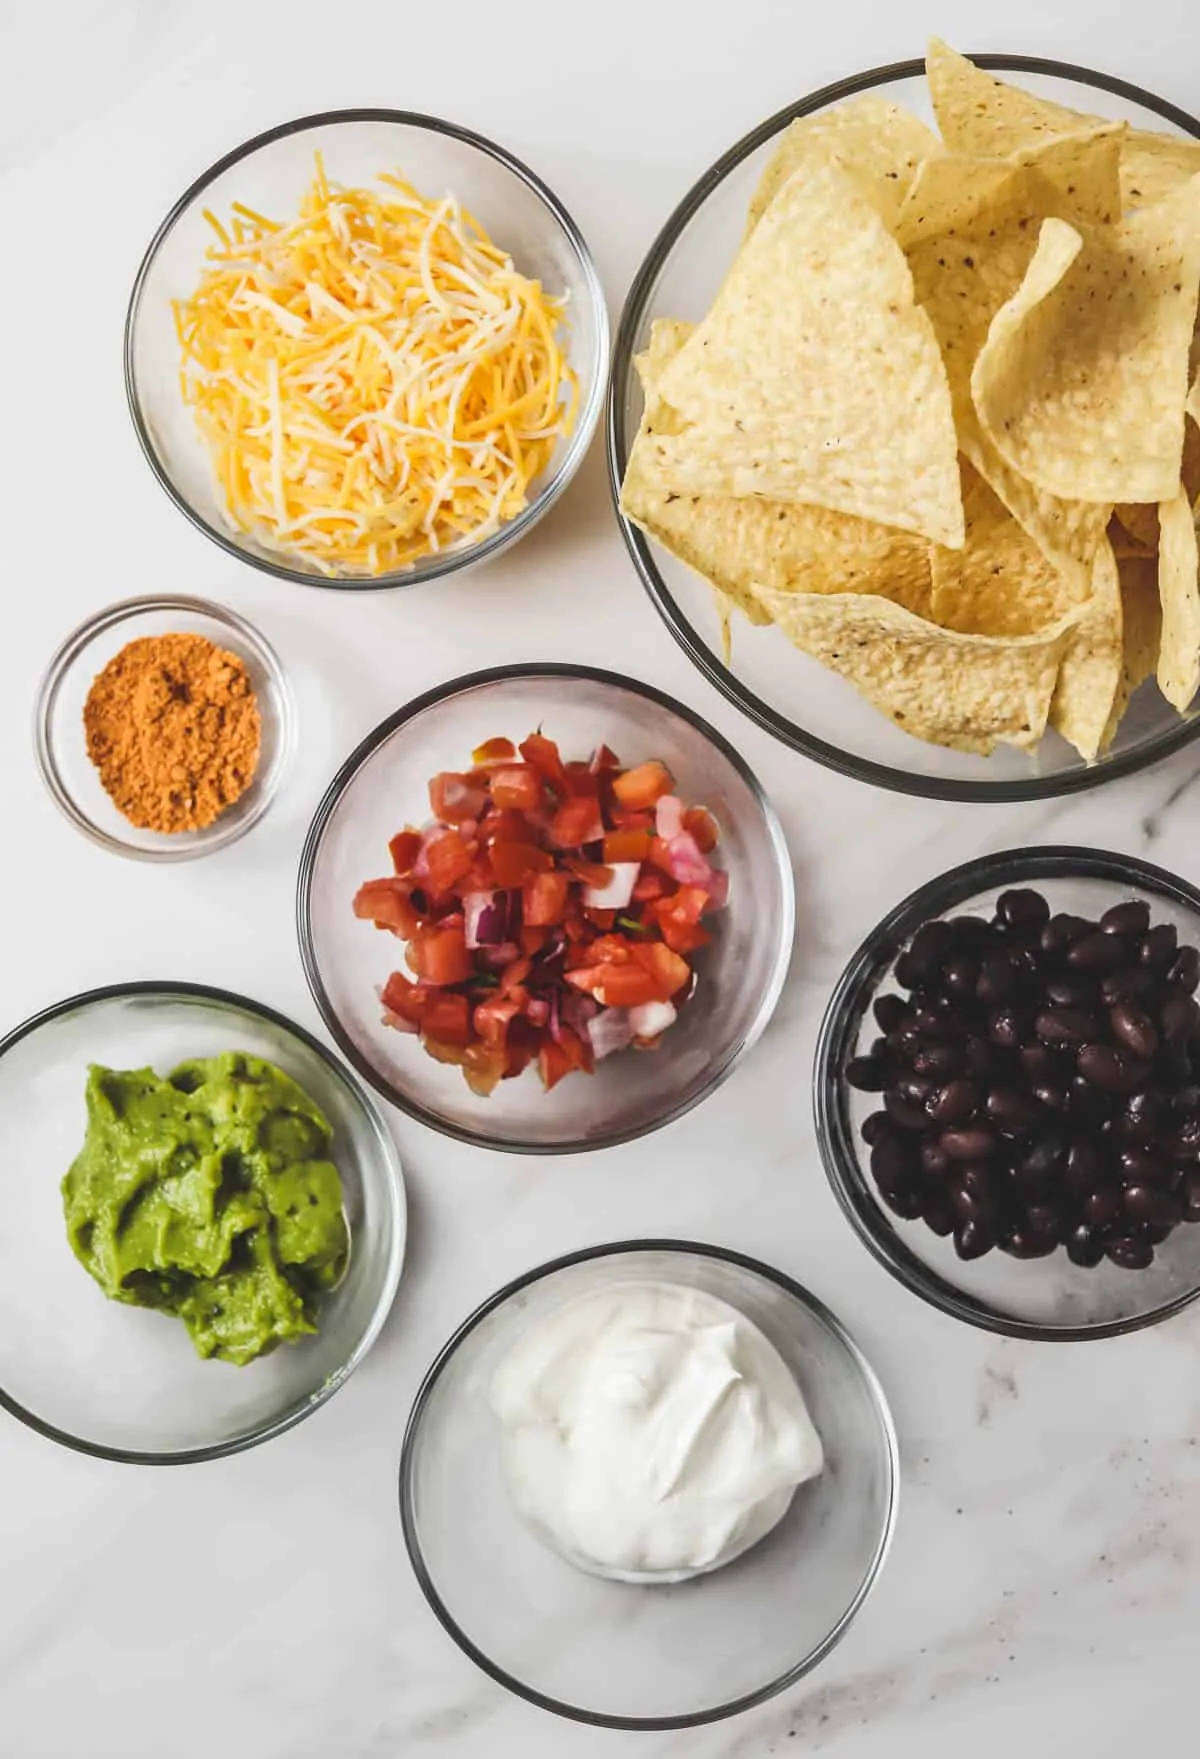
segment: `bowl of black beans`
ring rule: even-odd
[[[997,1332],[1047,1340],[1109,1336],[1145,1326],[1178,1311],[1200,1295],[1200,1224],[1200,890],[1136,858],[1081,848],[1045,847],[986,856],[937,878],[897,906],[856,952],[833,994],[819,1036],[815,1074],[816,1123],[825,1167],[843,1210],[873,1253],[908,1287],[945,1312]]]

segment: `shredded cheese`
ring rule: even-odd
[[[574,420],[578,388],[560,340],[566,304],[523,275],[450,194],[430,203],[399,175],[382,175],[382,191],[331,185],[319,158],[297,220],[283,225],[235,203],[228,224],[206,215],[216,234],[195,294],[174,306],[182,359],[181,386],[211,453],[217,486],[233,528],[328,575],[375,575],[409,568],[425,555],[476,544],[527,506],[529,490]]]

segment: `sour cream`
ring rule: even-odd
[[[571,1562],[590,1572],[630,1580],[677,1580],[718,1568],[758,1542],[783,1518],[797,1486],[821,1472],[823,1449],[794,1376],[769,1339],[737,1309],[701,1291],[669,1283],[627,1281],[594,1290],[534,1319],[494,1373],[490,1399],[500,1426],[503,1469],[515,1507],[536,1532]]]

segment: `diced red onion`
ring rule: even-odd
[[[626,908],[632,900],[633,891],[641,870],[640,862],[620,862],[610,864],[611,878],[604,886],[586,886],[583,895],[585,905],[591,908],[618,910]]]
[[[462,897],[466,945],[471,949],[500,944],[504,937],[500,913],[496,908],[497,892],[489,890],[469,893]]]
[[[640,1038],[654,1038],[669,1028],[677,1019],[677,1011],[670,1001],[653,1001],[633,1007],[628,1011],[629,1021],[633,1036]]]
[[[682,799],[669,794],[658,798],[655,809],[656,832],[659,837],[668,842],[683,832],[684,826],[684,808]]]
[[[539,997],[531,997],[526,1005],[525,1012],[528,1019],[533,1026],[540,1027],[548,1024],[551,1010],[550,1004],[546,999]]]
[[[591,997],[571,989],[563,992],[560,1007],[561,1021],[581,1038],[587,1036],[591,1022],[599,1011],[599,1004]]]
[[[493,946],[482,946],[477,949],[479,961],[486,969],[494,971],[502,970],[516,961],[521,955],[521,948],[515,943],[506,941]]]
[[[631,1011],[613,1007],[601,1009],[587,1024],[586,1031],[594,1056],[597,1061],[626,1048],[632,1043],[635,1033],[631,1020]]]
[[[693,836],[685,830],[668,840],[668,855],[672,876],[682,885],[693,885],[709,891],[711,885],[713,870],[701,852]]]
[[[729,876],[727,870],[712,867],[707,888],[709,892],[709,904],[712,909],[720,909],[725,907],[728,901],[729,889]]]

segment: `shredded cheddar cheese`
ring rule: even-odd
[[[183,396],[194,408],[231,524],[272,550],[304,561],[325,574],[375,575],[406,568],[430,553],[475,544],[516,515],[574,417],[577,387],[559,339],[566,306],[522,274],[451,195],[429,202],[399,175],[381,175],[382,191],[332,185],[319,159],[297,220],[283,225],[234,203],[230,226],[206,214],[217,236],[194,296],[175,303]]]

